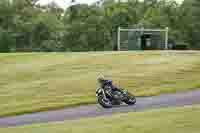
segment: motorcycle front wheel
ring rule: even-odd
[[[136,104],[136,97],[128,92],[127,91],[127,95],[126,93],[127,97],[124,101],[125,103],[129,105],[133,105]]]
[[[104,108],[112,108],[112,103],[109,99],[105,99],[103,95],[99,95],[98,98],[98,103]]]

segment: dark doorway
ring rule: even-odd
[[[143,34],[141,37],[141,48],[142,50],[146,50],[150,49],[150,46],[147,45],[147,42],[149,38],[150,40],[151,36],[150,34]]]

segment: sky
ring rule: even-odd
[[[69,6],[70,5],[70,1],[72,0],[40,0],[40,4],[43,5],[49,3],[53,1],[57,3],[57,4],[63,8],[65,8]],[[76,3],[85,3],[90,4],[95,2],[98,0],[76,0]],[[180,3],[184,0],[175,0]]]

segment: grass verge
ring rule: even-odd
[[[186,91],[198,88],[200,87],[200,52],[191,51],[185,52],[171,52],[173,51],[164,52],[158,51],[154,52],[148,51],[150,52],[108,52],[72,53],[29,53],[7,54],[0,54],[0,106],[0,117],[49,110],[86,104],[96,103],[95,97],[96,77],[100,72],[109,76],[113,79],[116,85],[127,89],[138,96],[148,96],[157,95],[163,93],[171,93],[179,91]]]
[[[200,124],[200,120],[198,116],[200,112],[200,106],[191,106],[180,108],[172,108],[155,110],[144,112],[140,112],[124,114],[120,114],[111,116],[87,119],[72,121],[61,122],[45,124],[38,124],[19,127],[9,128],[0,129],[0,132],[5,133],[43,133],[45,132],[50,133],[107,133],[131,133],[135,132],[140,133],[170,133],[168,132],[177,133],[199,133],[200,129],[199,122]]]

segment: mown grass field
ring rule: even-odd
[[[100,72],[109,76],[114,80],[115,84],[130,91],[138,96],[146,96],[157,95],[161,93],[168,93],[196,89],[200,87],[200,52],[163,52],[159,51],[155,52],[149,52],[101,52],[93,53],[95,52],[87,53],[29,53],[7,54],[0,54],[0,106],[0,116],[6,116],[41,111],[85,104],[95,103],[96,101],[95,95],[96,83],[96,77]]]
[[[200,129],[199,123],[200,123],[199,115],[200,113],[200,106],[191,106],[180,108],[174,108],[154,110],[145,112],[130,113],[104,117],[85,119],[81,120],[61,122],[45,124],[40,124],[24,126],[20,127],[8,128],[0,129],[0,132],[5,133],[135,133],[133,132],[140,133],[199,133]]]

